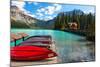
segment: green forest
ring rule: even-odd
[[[95,14],[91,13],[84,13],[84,12],[80,10],[76,10],[75,8],[75,10],[67,12],[63,12],[59,13],[57,17],[55,19],[55,27],[54,25],[55,29],[56,30],[60,30],[69,31],[76,32],[81,34],[85,34],[85,37],[86,35],[88,39],[90,39],[94,40],[95,34]],[[77,25],[77,30],[71,29],[69,26],[70,23],[74,23],[74,21]]]

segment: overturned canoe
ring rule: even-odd
[[[34,43],[35,42],[31,43],[33,42],[24,42],[19,45],[21,46],[29,46],[27,45],[36,46],[43,47],[50,48],[51,45],[50,44],[46,44],[38,42]]]
[[[38,40],[28,40],[21,43],[37,43],[48,44],[52,44],[52,41],[48,41]]]
[[[49,38],[45,37],[40,36],[42,37],[31,36],[33,37],[30,37],[26,40],[29,41],[51,41],[53,39],[50,37],[51,38],[47,37]]]
[[[43,35],[45,36],[33,36],[29,37],[26,41],[23,42],[34,42],[32,43],[40,42],[46,44],[51,44],[52,42],[52,37],[48,35]]]
[[[47,38],[51,38],[51,36],[49,35],[36,35],[38,36],[33,36],[31,37],[36,37]]]
[[[51,58],[57,56],[57,54],[51,50],[46,48],[41,47],[43,48],[35,46],[15,46],[17,47],[12,47],[11,50],[11,58],[12,60],[23,61],[33,61],[44,60],[48,58]]]

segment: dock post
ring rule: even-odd
[[[22,38],[24,42],[24,37],[22,37]]]
[[[15,46],[17,46],[16,42],[16,38],[14,41],[15,41]]]

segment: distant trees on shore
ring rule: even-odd
[[[95,14],[91,13],[84,13],[83,11],[75,9],[75,10],[67,12],[62,12],[58,14],[58,15],[55,19],[55,23],[54,27],[56,27],[53,29],[60,30],[71,30],[73,29],[72,28],[74,29],[73,26],[71,29],[70,24],[69,26],[69,24],[74,23],[72,24],[76,23],[77,24],[77,28],[75,28],[76,29],[78,30],[74,30],[72,31],[81,31],[81,33],[84,33],[84,31],[87,37],[94,37],[95,35]],[[74,27],[75,27],[75,25],[73,25]]]
[[[63,30],[66,29],[71,29],[69,27],[69,23],[76,22],[78,26],[78,30],[84,30],[89,29],[87,28],[91,26],[91,24],[95,25],[95,15],[91,13],[89,13],[87,14],[80,10],[76,10],[75,8],[75,10],[67,12],[63,12],[59,13],[57,17],[55,19],[55,29]]]

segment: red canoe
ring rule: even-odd
[[[33,46],[37,46],[41,47],[50,48],[50,44],[46,44],[37,42],[38,43],[30,42],[24,42],[19,45],[21,46],[29,46],[29,45]]]
[[[57,54],[51,50],[46,48],[41,47],[43,48],[35,46],[15,46],[17,47],[12,47],[11,50],[11,58],[12,60],[23,61],[34,61],[43,60],[49,58],[51,58],[57,56]]]
[[[37,41],[39,40],[35,41],[34,40],[32,41],[27,41],[29,40],[22,42],[23,43],[37,43],[48,44],[52,44],[52,41]]]

